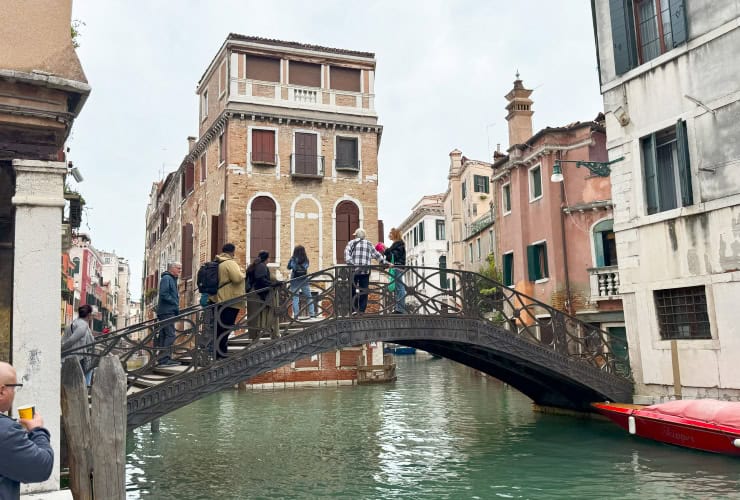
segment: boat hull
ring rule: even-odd
[[[630,433],[645,438],[674,445],[704,451],[729,455],[740,457],[740,429],[678,416],[660,414],[646,409],[640,405],[608,403],[593,403],[593,407],[600,413]]]

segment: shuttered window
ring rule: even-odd
[[[276,246],[276,206],[274,201],[270,197],[262,196],[257,198],[252,202],[251,211],[250,260],[254,260],[260,251],[265,250],[269,252],[270,256],[269,261],[273,262],[275,258]]]
[[[549,275],[548,271],[546,243],[545,242],[527,246],[527,255],[528,275],[529,281],[537,281],[548,277]]]
[[[192,224],[185,224],[182,229],[182,240],[181,244],[182,254],[181,261],[182,267],[181,276],[183,280],[192,278],[193,270],[193,228]]]
[[[503,213],[507,213],[511,212],[511,195],[510,184],[505,184],[507,185],[502,186],[502,195]]]
[[[436,220],[436,240],[445,240],[445,222],[442,220]]]
[[[330,70],[330,87],[331,89],[355,92],[361,92],[360,78],[362,72],[358,69],[332,66]]]
[[[184,198],[193,191],[194,187],[194,165],[192,162],[186,164],[183,170],[183,174],[181,178],[181,193]]]
[[[290,61],[289,66],[289,84],[296,85],[314,87],[321,87],[321,66],[322,65],[295,61]]]
[[[620,75],[686,42],[688,33],[685,4],[685,0],[609,0],[612,38],[616,73]]]
[[[252,132],[252,163],[257,164],[276,165],[275,144],[275,132],[272,130],[264,130],[254,129]]]
[[[201,157],[200,160],[200,181],[202,182],[206,180],[207,176],[207,162],[206,158],[207,156],[205,152]]]
[[[688,206],[693,204],[692,186],[686,127],[686,122],[679,120],[675,126],[652,134],[641,139],[641,143],[647,210],[648,215],[676,208],[680,206]]]
[[[541,167],[537,166],[529,170],[529,193],[530,201],[533,201],[542,197],[542,186]]]
[[[439,257],[440,281],[440,288],[445,289],[449,288],[449,283],[447,277],[447,261],[446,256],[443,255]]]
[[[609,219],[600,222],[594,226],[593,233],[594,245],[596,261],[596,267],[615,266],[618,264],[616,248],[615,235],[613,231],[613,220]]]
[[[358,146],[358,142],[357,138],[336,137],[336,152],[337,150],[336,167],[339,170],[359,170]]]
[[[336,207],[336,236],[335,249],[337,264],[341,264],[345,263],[344,256],[344,251],[347,243],[353,239],[353,233],[359,226],[359,208],[353,202],[347,201],[343,201]]]
[[[489,178],[485,176],[474,175],[474,191],[480,193],[489,193]]]
[[[280,82],[280,61],[279,59],[256,56],[250,55],[246,55],[245,64],[246,62],[246,78],[248,79],[272,82]]]

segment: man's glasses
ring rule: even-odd
[[[19,391],[23,386],[23,384],[15,383],[17,384],[1,384],[5,387],[13,387],[15,391]]]

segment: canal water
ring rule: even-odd
[[[327,498],[368,499],[409,498],[417,499],[566,498],[664,499],[669,498],[740,498],[740,460],[682,449],[633,438],[609,422],[533,413],[530,400],[517,391],[458,364],[421,354],[398,358],[398,381],[386,385],[296,389],[284,391],[220,392],[161,419],[160,434],[151,434],[148,425],[129,435],[127,445],[127,498],[158,499],[222,499]]]

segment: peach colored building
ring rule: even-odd
[[[593,121],[572,123],[561,127],[547,127],[532,135],[532,90],[525,88],[518,77],[507,99],[510,145],[507,154],[496,153],[494,157],[491,194],[494,202],[497,263],[501,269],[504,283],[555,307],[575,315],[587,322],[596,324],[616,335],[624,336],[624,321],[620,296],[616,249],[612,227],[613,210],[609,177],[594,176],[587,168],[576,168],[575,163],[563,163],[564,182],[550,182],[555,160],[606,161],[604,117],[600,115]],[[539,332],[548,336],[552,332]]]

